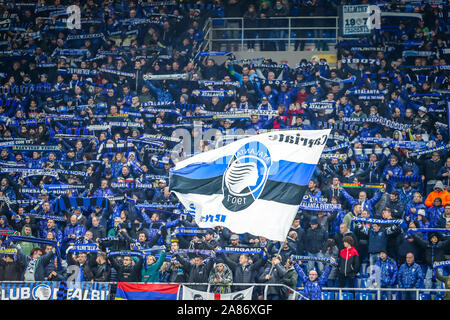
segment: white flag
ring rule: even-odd
[[[207,292],[203,291],[195,290],[183,285],[182,290],[182,300],[251,300],[253,292],[253,287],[248,288],[248,289],[236,292],[223,294]]]
[[[223,226],[238,234],[247,232],[257,236],[263,236],[271,240],[284,241],[301,202],[306,189],[326,144],[331,129],[325,130],[292,130],[276,131],[257,135],[242,139],[217,149],[202,153],[177,163],[170,173],[170,190],[175,193],[185,207],[195,211],[195,220],[199,227],[204,228]]]

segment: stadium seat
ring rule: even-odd
[[[419,293],[419,300],[431,300],[431,294],[429,293]]]
[[[373,296],[372,293],[364,292],[357,292],[355,296],[356,300],[373,300]]]
[[[342,294],[340,298],[340,300],[353,300],[354,298],[354,297],[353,293],[349,292],[342,292]]]
[[[444,294],[437,294],[435,295],[433,300],[444,300]]]
[[[322,299],[325,300],[335,300],[335,294],[334,292],[324,291],[322,293]]]

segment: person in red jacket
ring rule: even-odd
[[[305,87],[300,87],[298,94],[297,92],[296,102],[301,104],[305,101],[308,94]]]
[[[342,289],[343,287],[354,288],[355,286],[355,278],[359,271],[360,267],[360,259],[358,251],[354,248],[354,242],[353,238],[349,236],[345,236],[343,239],[344,248],[340,252],[338,259],[338,267],[337,271],[338,275],[339,285]]]

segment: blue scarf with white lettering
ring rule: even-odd
[[[353,217],[352,220],[358,222],[368,223],[373,224],[402,224],[404,220],[400,219],[396,219],[392,220],[384,219],[366,218],[362,217]]]
[[[341,205],[340,204],[336,204],[320,202],[301,202],[299,207],[299,211],[300,210],[323,211],[328,212],[336,211],[341,209]]]
[[[296,255],[292,255],[292,259],[295,260],[310,261],[314,261],[321,262],[327,264],[334,265],[332,266],[337,266],[337,262],[332,263],[331,258],[321,257],[306,256]]]

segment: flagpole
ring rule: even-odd
[[[286,241],[287,237],[289,234],[289,229],[288,232],[286,235],[284,240],[283,241],[282,243],[280,240],[280,247],[277,253],[277,255],[280,255],[281,251],[282,250],[284,241]],[[273,272],[274,266],[272,262],[271,268],[268,275],[271,276],[272,270]],[[294,222],[296,215],[297,217],[298,211],[294,216],[290,224],[290,228],[291,227],[293,222]]]
[[[274,266],[272,262],[271,268],[268,275],[271,276],[272,270],[273,272]],[[282,249],[283,244],[281,244],[279,249],[277,253],[277,255],[280,255],[280,253]],[[284,239],[283,243],[285,241]]]
[[[283,247],[283,243],[286,241],[288,234],[289,236],[289,230],[288,233],[285,238],[285,239],[281,244],[279,249],[277,253],[277,255],[280,255],[281,251]],[[305,299],[306,300],[311,300],[300,293],[294,290],[292,290],[296,293],[301,297]],[[274,266],[272,262],[271,268],[268,275],[271,276],[272,270],[273,272]],[[292,220],[290,225],[292,226],[292,224],[295,219],[296,216],[296,214]],[[266,290],[265,289],[264,294],[266,294]]]

